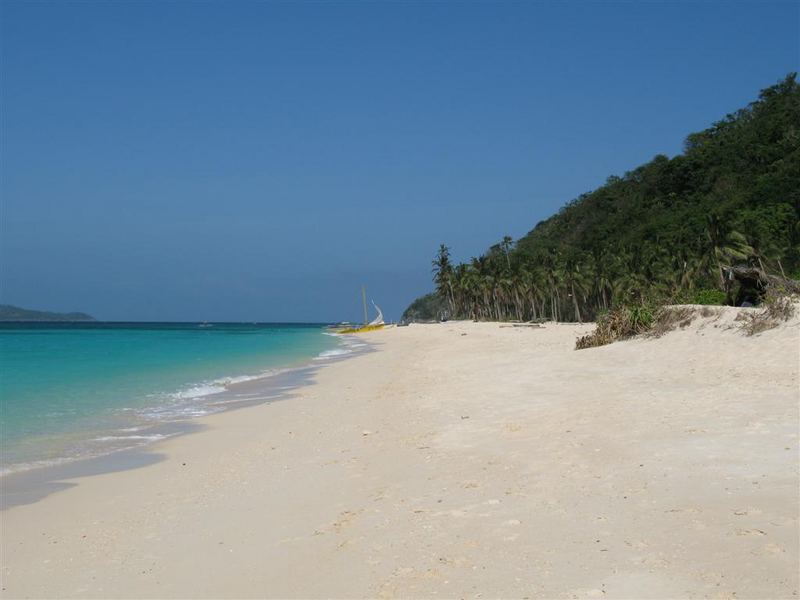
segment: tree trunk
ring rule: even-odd
[[[578,322],[582,322],[579,306],[574,286],[574,282],[571,282],[571,287],[574,306],[575,310],[575,314]]]

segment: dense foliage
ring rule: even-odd
[[[707,302],[712,298],[723,299],[724,280],[723,266],[748,262],[768,272],[790,275],[800,269],[800,88],[793,73],[781,82],[762,91],[758,100],[701,132],[688,135],[684,153],[671,159],[662,155],[620,177],[610,177],[603,186],[574,200],[515,243],[509,236],[469,263],[453,264],[447,246],[441,246],[433,264],[436,289],[450,316],[479,319],[550,319],[580,322],[617,306],[655,298]]]
[[[441,297],[436,293],[430,293],[415,300],[404,312],[401,318],[401,322],[422,322],[439,320],[447,313],[447,306]]]

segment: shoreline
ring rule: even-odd
[[[315,372],[326,366],[372,350],[367,343],[355,346],[340,335],[338,346],[312,357],[271,369],[273,373],[249,376],[244,380],[227,384],[225,390],[202,397],[204,404],[219,408],[206,415],[182,418],[149,425],[141,432],[151,439],[133,446],[107,450],[99,454],[85,457],[66,457],[47,464],[29,466],[0,474],[0,513],[14,506],[39,501],[50,494],[74,486],[64,481],[142,467],[164,459],[164,455],[158,451],[159,444],[176,437],[195,433],[208,429],[201,419],[230,411],[243,409],[262,404],[291,399],[294,390],[309,384]]]
[[[268,403],[200,418],[204,431],[158,442],[163,460],[133,470],[79,478],[76,485],[33,503],[3,511],[3,597],[479,597],[789,597],[797,593],[798,411],[798,322],[746,339],[717,316],[654,340],[636,340],[574,352],[575,337],[592,326],[503,327],[497,324],[456,322],[400,328],[358,336],[376,349],[317,370],[310,384],[296,389],[291,402]],[[743,355],[759,355],[758,365],[740,359]]]

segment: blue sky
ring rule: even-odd
[[[572,198],[660,154],[679,154],[685,136],[741,107],[800,64],[800,3],[791,2],[306,2],[144,2],[2,2],[2,212],[0,222],[0,302],[51,310],[84,310],[102,319],[322,321],[359,318],[361,283],[395,320],[414,297],[430,289],[430,262],[440,242],[449,244],[458,260],[479,254],[504,235],[521,236]]]

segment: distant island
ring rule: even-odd
[[[13,321],[57,321],[61,322],[78,321],[95,321],[93,317],[87,314],[79,312],[61,313],[26,309],[10,305],[0,305],[0,321],[4,322]]]

